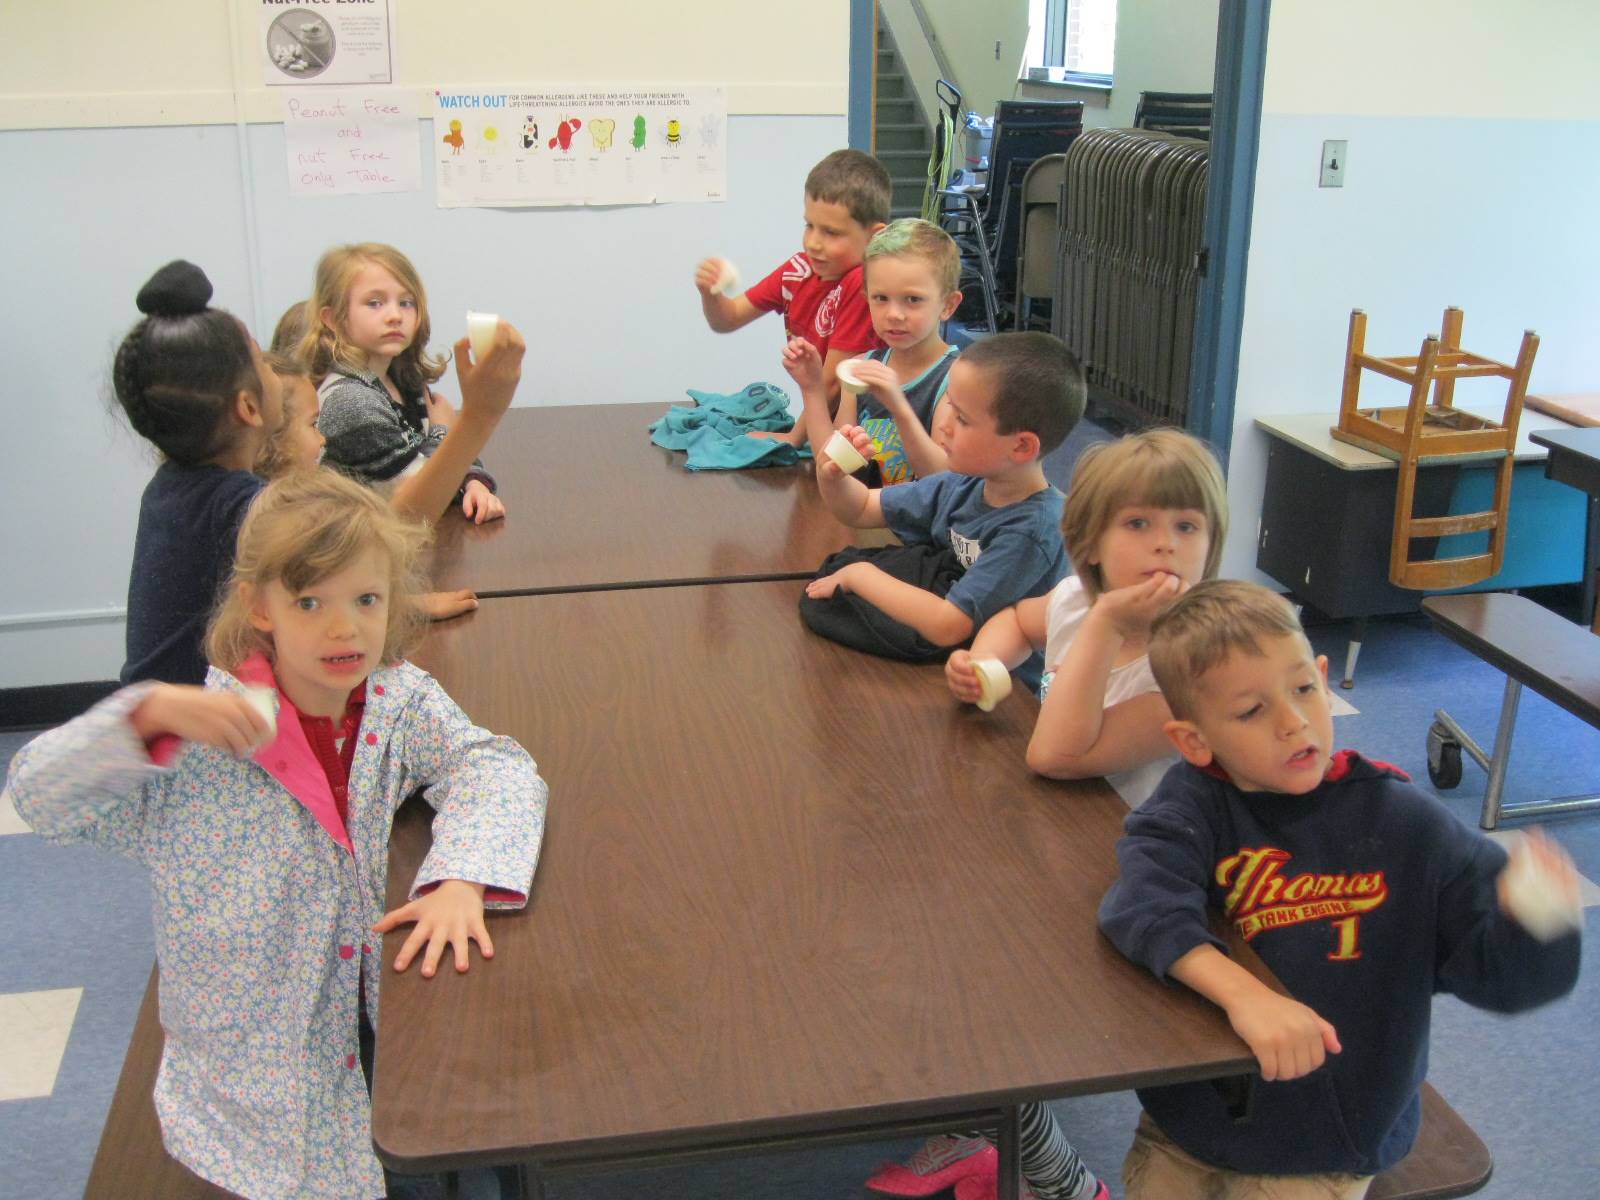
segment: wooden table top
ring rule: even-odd
[[[384,974],[372,1122],[380,1158],[400,1170],[432,1170],[517,1157],[562,1162],[869,1126],[1013,1102],[1253,1071],[1253,1060],[1217,1009],[1127,963],[1096,930],[1095,910],[1115,871],[1112,849],[1127,809],[1104,783],[1056,784],[1028,773],[1023,752],[1038,704],[1017,692],[989,716],[950,700],[939,668],[893,663],[849,651],[806,632],[796,613],[801,584],[787,581],[502,598],[433,631],[417,657],[480,724],[524,743],[552,788],[546,842],[527,910],[490,919],[497,957],[461,975]],[[427,845],[421,809],[411,804],[397,822],[391,851],[390,904],[400,903]]]
[[[432,558],[433,584],[441,590],[469,587],[484,595],[539,593],[678,583],[809,577],[828,555],[852,543],[883,544],[882,531],[856,532],[840,524],[823,505],[809,461],[795,467],[691,472],[684,467],[684,454],[653,446],[646,429],[671,406],[656,403],[525,408],[508,411],[483,457],[496,478],[509,515],[502,521],[474,527],[454,507],[439,523]]]

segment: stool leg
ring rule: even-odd
[[[1340,687],[1345,690],[1353,689],[1356,664],[1367,629],[1367,617],[1358,617],[1352,624],[1343,675],[1340,682]]]
[[[1515,722],[1522,686],[1517,680],[1507,677],[1500,717],[1495,739],[1488,780],[1480,821],[1481,829],[1494,830],[1499,822],[1504,784],[1507,771]]]

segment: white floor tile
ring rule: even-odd
[[[1329,695],[1330,705],[1330,711],[1333,716],[1341,716],[1358,715],[1360,711],[1334,689],[1330,689]]]
[[[82,994],[82,988],[72,988],[0,995],[0,1101],[45,1097],[53,1092],[57,1075]]]
[[[18,815],[8,795],[0,795],[0,836],[31,832],[29,828]]]

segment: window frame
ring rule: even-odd
[[[1026,77],[1029,82],[1061,83],[1075,86],[1110,89],[1113,85],[1114,74],[1068,71],[1065,67],[1067,22],[1072,0],[1042,0],[1043,16],[1042,63],[1027,66]]]

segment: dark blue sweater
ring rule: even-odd
[[[1178,958],[1202,943],[1225,949],[1207,927],[1207,908],[1223,913],[1293,995],[1335,1026],[1343,1049],[1306,1077],[1286,1082],[1257,1082],[1250,1115],[1236,1122],[1215,1087],[1202,1083],[1143,1089],[1138,1094],[1147,1112],[1177,1145],[1206,1163],[1250,1174],[1377,1173],[1403,1158],[1415,1140],[1420,1114],[1419,1089],[1426,1075],[1432,994],[1443,990],[1490,1011],[1513,1012],[1554,1000],[1574,987],[1581,945],[1576,933],[1543,945],[1497,908],[1495,881],[1506,861],[1504,850],[1461,823],[1396,770],[1343,751],[1320,787],[1305,796],[1241,792],[1226,780],[1182,762],[1171,770],[1144,806],[1129,816],[1117,851],[1122,875],[1100,906],[1100,927],[1125,955],[1163,977]]]
[[[150,679],[171,683],[203,684],[207,667],[202,645],[208,620],[219,589],[232,570],[239,526],[250,503],[265,484],[250,472],[209,465],[187,467],[165,462],[157,470],[142,496],[129,588],[125,663],[120,674],[123,684]]]

